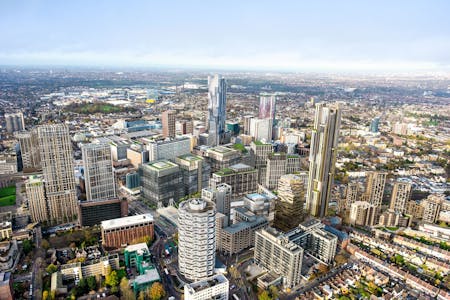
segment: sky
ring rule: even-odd
[[[291,0],[249,0],[195,1],[183,0],[135,1],[131,0],[89,1],[80,0],[64,1],[15,0],[11,1],[0,1],[0,65],[39,65],[144,67],[207,68],[306,71],[423,71],[450,72],[450,1],[442,0],[333,0]]]

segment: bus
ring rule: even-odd
[[[233,299],[236,300],[240,300],[240,298],[235,294],[233,294]]]

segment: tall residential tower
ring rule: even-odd
[[[326,215],[329,201],[331,196],[331,189],[334,178],[335,165],[339,133],[341,116],[341,110],[338,104],[331,105],[327,105],[323,103],[318,103],[316,107],[314,126],[312,130],[310,157],[309,179],[307,193],[307,201],[306,206],[311,215],[318,217],[323,217]]]
[[[220,144],[223,139],[225,131],[226,111],[226,95],[227,87],[225,79],[218,75],[208,76],[208,129],[209,133],[208,140],[208,146],[216,146]]]

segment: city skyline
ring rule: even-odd
[[[450,25],[445,13],[450,5],[443,1],[434,1],[433,5],[417,1],[378,2],[369,4],[356,1],[337,3],[331,1],[305,2],[288,2],[281,6],[274,2],[242,3],[233,2],[225,6],[215,3],[207,5],[201,2],[178,2],[170,7],[162,3],[152,3],[137,1],[131,3],[107,2],[88,3],[83,1],[62,4],[54,1],[44,2],[39,1],[29,2],[17,1],[0,5],[0,26],[7,29],[0,34],[4,43],[0,52],[0,65],[20,65],[150,67],[204,68],[294,71],[365,71],[369,72],[450,71],[450,62],[448,38]]]

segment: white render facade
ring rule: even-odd
[[[178,209],[179,217],[178,224],[179,239],[178,260],[180,273],[189,280],[194,281],[204,280],[209,278],[214,275],[216,242],[216,230],[215,225],[216,209],[213,202],[196,198],[181,202]]]
[[[214,276],[208,280],[204,280],[185,285],[184,290],[184,300],[207,300],[211,299],[220,300],[229,300],[229,282],[225,276],[221,274]]]

